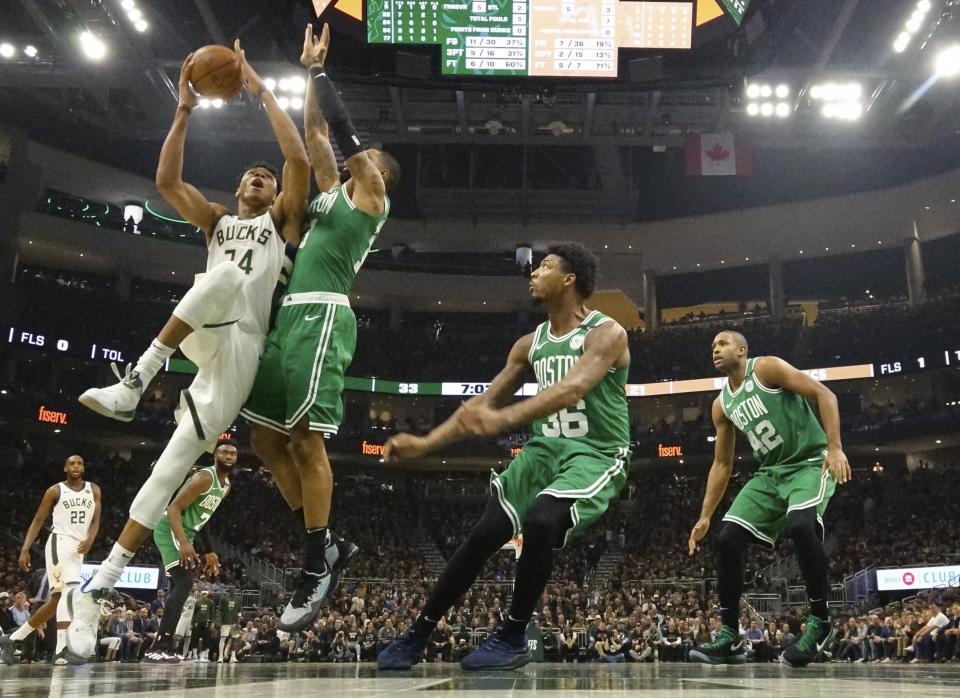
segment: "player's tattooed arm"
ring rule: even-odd
[[[691,532],[688,542],[689,555],[695,554],[699,543],[705,536],[709,528],[711,519],[727,488],[732,473],[735,448],[735,428],[723,412],[719,395],[712,405],[712,417],[716,430],[715,452],[713,462],[708,475],[706,490],[700,516]]]
[[[487,409],[482,405],[477,407],[467,404],[459,413],[469,433],[475,435],[492,435],[536,420],[577,404],[606,376],[611,368],[629,364],[629,353],[626,331],[618,323],[608,322],[593,329],[586,337],[583,353],[562,380],[533,396],[496,411]]]
[[[208,244],[213,227],[218,219],[228,212],[227,208],[219,204],[209,202],[203,194],[193,186],[183,181],[182,177],[184,150],[188,119],[196,99],[189,85],[189,76],[192,65],[192,54],[183,62],[179,83],[180,101],[170,130],[162,146],[155,181],[159,192],[170,205],[191,224],[203,231]]]
[[[328,124],[321,112],[315,90],[314,80],[308,75],[306,95],[304,101],[304,124],[308,152],[316,183],[321,192],[329,191],[339,183],[339,173],[335,156],[330,140]],[[322,70],[329,47],[329,28],[325,25],[319,38],[314,34],[312,24],[307,24],[305,32],[303,50],[300,58],[301,64],[309,70]]]
[[[843,484],[851,479],[852,473],[847,458],[842,449],[840,419],[837,399],[834,393],[821,383],[778,357],[767,356],[758,358],[754,369],[757,376],[769,388],[781,388],[797,394],[812,402],[816,402],[827,440],[827,452],[823,465],[823,471],[829,470],[838,484]]]
[[[91,549],[99,531],[101,514],[101,490],[97,484],[91,482],[94,499],[94,512],[86,538],[81,543],[78,547],[77,552],[82,555],[87,554]]]
[[[39,534],[43,524],[50,515],[59,498],[59,488],[56,484],[47,489],[43,496],[33,519],[24,538],[19,558],[19,566],[22,571],[27,572],[31,571],[30,548]]]
[[[389,439],[385,446],[384,457],[387,462],[421,456],[427,453],[438,450],[470,434],[459,417],[463,411],[475,407],[491,410],[506,403],[522,385],[531,372],[531,368],[527,360],[535,336],[531,333],[519,339],[511,349],[505,366],[494,378],[486,391],[468,400],[450,417],[424,437],[407,434],[399,434]]]

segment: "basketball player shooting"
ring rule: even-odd
[[[84,662],[95,649],[99,606],[158,521],[173,494],[201,453],[212,450],[219,436],[232,424],[250,391],[267,334],[273,297],[285,264],[285,240],[297,244],[309,189],[309,158],[295,125],[246,60],[237,40],[235,47],[247,93],[260,98],[284,157],[283,191],[279,193],[275,170],[260,162],[244,170],[236,187],[237,213],[232,215],[224,206],[210,202],[194,187],[181,179],[187,124],[198,97],[190,89],[191,56],[186,58],[181,70],[178,105],[173,124],[162,149],[156,177],[157,186],[164,198],[189,222],[204,232],[208,253],[206,272],[187,292],[156,339],[117,385],[89,390],[80,397],[81,403],[106,416],[129,422],[146,386],[177,347],[198,365],[198,373],[188,389],[182,393],[176,429],[131,506],[129,519],[111,552],[94,577],[69,597],[73,615],[67,639],[72,661]]]
[[[346,108],[324,69],[330,38],[326,25],[319,40],[307,25],[301,61],[309,71],[305,108],[306,140],[319,193],[308,208],[310,226],[301,243],[289,285],[268,340],[248,403],[241,413],[252,423],[252,446],[271,473],[283,497],[305,529],[305,551],[300,584],[281,615],[279,628],[289,632],[303,629],[316,618],[348,560],[357,553],[357,547],[328,531],[334,480],[324,442],[324,434],[336,434],[342,419],[344,374],[356,347],[356,318],[349,304],[349,290],[388,216],[390,203],[387,193],[399,182],[400,169],[396,159],[380,149],[363,149]],[[330,141],[331,132],[346,158],[346,169],[340,174]]]
[[[51,594],[49,600],[34,613],[25,624],[9,636],[9,640],[20,641],[27,639],[35,630],[43,628],[55,611],[57,619],[57,636],[54,665],[64,665],[69,662],[64,655],[66,632],[70,619],[65,594],[80,584],[83,557],[91,548],[99,530],[101,507],[101,492],[99,486],[83,479],[85,465],[82,456],[72,454],[64,464],[65,480],[47,489],[25,536],[19,558],[19,568],[26,573],[31,571],[30,548],[37,537],[45,521],[52,515],[52,531],[45,545],[45,561]]]
[[[379,669],[408,669],[417,664],[437,623],[472,585],[486,560],[522,531],[524,542],[518,562],[511,607],[503,626],[460,662],[465,670],[520,668],[531,659],[524,633],[553,568],[553,553],[600,518],[626,482],[630,453],[630,426],[625,389],[630,360],[626,331],[613,319],[583,305],[594,289],[598,262],[591,252],[575,242],[553,245],[539,267],[531,274],[530,295],[547,310],[548,320],[513,345],[503,370],[494,378],[486,392],[467,401],[451,417],[424,437],[401,433],[388,439],[383,453],[387,461],[421,457],[468,436],[491,436],[532,422],[533,436],[504,472],[490,479],[490,496],[482,516],[448,562],[411,629],[377,656]],[[537,377],[538,394],[511,405],[512,397],[531,373]]]

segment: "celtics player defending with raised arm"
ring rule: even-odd
[[[336,434],[344,411],[341,399],[345,370],[352,359],[357,337],[356,319],[347,299],[352,283],[388,216],[390,203],[386,193],[399,181],[399,165],[383,150],[363,150],[349,116],[323,66],[329,43],[329,29],[325,26],[319,40],[307,25],[301,61],[310,70],[305,105],[306,139],[316,182],[321,193],[308,205],[309,230],[303,237],[288,288],[266,346],[251,394],[242,414],[252,423],[252,446],[274,478],[279,490],[306,530],[301,582],[280,617],[279,628],[289,632],[301,630],[313,621],[336,584],[342,569],[358,547],[328,532],[333,485],[332,471],[325,449],[324,434]],[[329,137],[331,131],[347,160],[343,176],[338,172]]]
[[[596,258],[578,243],[551,245],[548,254],[531,276],[530,293],[547,310],[548,320],[514,344],[504,369],[494,378],[487,391],[463,404],[452,417],[423,437],[399,433],[384,445],[387,461],[420,457],[467,436],[490,436],[531,423],[534,435],[504,472],[491,478],[489,499],[485,511],[464,542],[452,556],[411,629],[377,656],[379,669],[407,669],[418,662],[434,628],[456,600],[470,588],[485,561],[520,532],[525,540],[517,566],[512,602],[504,625],[460,663],[464,669],[515,669],[530,661],[525,630],[552,571],[553,553],[600,518],[625,483],[630,456],[629,422],[625,388],[630,358],[625,330],[612,319],[583,305],[594,289],[597,270]],[[507,405],[531,373],[536,377],[539,392],[534,397]]]
[[[219,573],[219,559],[202,530],[230,490],[229,473],[237,463],[237,448],[231,440],[220,440],[213,454],[215,464],[196,472],[178,492],[153,531],[154,541],[160,553],[165,571],[171,582],[171,588],[164,607],[165,611],[157,636],[144,657],[144,661],[155,663],[179,663],[180,659],[175,652],[174,635],[185,602],[194,584],[194,571],[201,561],[193,542],[198,543],[205,552],[203,567],[209,578],[215,578]]]
[[[719,332],[712,344],[714,366],[728,378],[713,405],[712,416],[717,432],[714,461],[710,470],[701,514],[688,539],[691,556],[709,529],[711,518],[724,494],[732,472],[736,429],[747,435],[760,469],[738,494],[726,515],[718,540],[718,584],[723,627],[715,641],[690,652],[690,660],[713,664],[738,664],[746,661],[739,633],[739,610],[744,581],[746,549],[751,542],[771,547],[784,532],[792,538],[811,604],[804,635],[784,652],[782,660],[795,668],[813,662],[835,634],[827,615],[827,561],[822,547],[823,515],[837,484],[850,480],[851,470],[841,445],[839,412],[835,395],[822,384],[777,357],[748,358],[747,340],[738,332]],[[807,401],[816,401],[823,424],[822,428]]]
[[[185,219],[203,231],[207,248],[206,272],[184,296],[154,342],[122,380],[113,386],[88,390],[79,400],[101,414],[125,421],[131,420],[141,394],[178,345],[199,369],[190,387],[182,392],[178,424],[150,474],[131,504],[129,517],[109,555],[94,576],[69,595],[73,616],[66,640],[74,661],[83,661],[95,652],[99,605],[158,522],[172,496],[201,454],[214,450],[218,437],[232,425],[251,390],[269,327],[275,292],[284,272],[286,240],[297,243],[309,192],[309,159],[296,127],[235,44],[245,85],[251,97],[259,97],[285,159],[281,193],[274,169],[259,162],[244,169],[235,192],[238,213],[232,214],[223,206],[209,201],[195,187],[181,180],[187,122],[197,100],[188,83],[192,58],[185,59],[180,76],[180,103],[161,152],[155,181],[161,194]]]

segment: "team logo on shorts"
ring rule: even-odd
[[[576,335],[570,340],[569,345],[572,350],[579,350],[583,346],[584,342],[584,335]]]
[[[748,393],[752,391],[754,386],[752,381],[748,380],[745,384],[745,389]]]

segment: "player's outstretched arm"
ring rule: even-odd
[[[823,471],[829,470],[838,484],[843,484],[850,480],[852,475],[850,466],[842,447],[838,402],[835,394],[820,382],[780,358],[769,356],[757,358],[755,369],[756,375],[767,386],[773,388],[781,388],[800,395],[810,401],[816,401],[827,440],[827,453],[823,465]]]
[[[300,61],[308,71],[307,87],[304,104],[304,125],[308,152],[316,183],[321,192],[329,191],[339,183],[339,174],[335,155],[329,139],[329,127],[320,110],[315,87],[314,78],[324,71],[324,65],[329,46],[329,27],[325,24],[319,39],[314,33],[312,24],[307,24]]]
[[[700,517],[691,532],[688,542],[689,555],[693,555],[696,551],[698,544],[705,536],[709,528],[712,517],[727,488],[732,473],[735,448],[735,428],[723,412],[719,395],[712,404],[712,417],[716,430],[715,453],[713,462],[710,469]]]
[[[240,61],[243,84],[250,95],[260,98],[284,158],[281,190],[272,206],[272,212],[284,239],[297,246],[300,241],[300,231],[310,187],[309,182],[310,165],[306,150],[295,124],[287,112],[281,108],[272,92],[266,88],[262,79],[245,58],[245,53],[237,38],[233,48]]]
[[[101,514],[101,490],[97,484],[91,482],[94,499],[94,510],[93,515],[87,536],[78,547],[77,552],[82,555],[87,554],[92,547],[99,530]]]
[[[384,458],[388,462],[421,456],[440,449],[468,435],[459,415],[466,409],[473,407],[488,409],[496,408],[509,400],[523,384],[531,369],[527,361],[533,341],[532,332],[518,340],[511,349],[506,364],[493,380],[485,392],[468,400],[450,417],[424,437],[404,433],[395,435],[388,440],[384,448]]]
[[[43,496],[33,519],[25,535],[19,558],[19,566],[22,571],[27,572],[31,571],[30,549],[39,534],[43,524],[50,515],[59,498],[59,488],[56,484],[47,489]]]
[[[183,526],[182,515],[184,510],[188,507],[204,492],[212,485],[212,477],[209,471],[204,470],[196,473],[186,486],[182,488],[167,508],[167,513],[170,529],[179,549],[181,567],[186,570],[192,570],[199,564],[200,558],[192,544],[187,538]]]
[[[626,331],[617,323],[607,322],[595,328],[587,335],[583,353],[562,380],[532,397],[499,410],[493,410],[481,405],[466,404],[457,414],[469,434],[476,435],[493,435],[555,413],[563,409],[577,405],[607,374],[612,367],[622,363],[629,356]]]
[[[182,181],[184,146],[189,115],[197,103],[197,98],[189,86],[189,76],[192,65],[192,53],[183,62],[179,83],[179,101],[172,126],[162,146],[156,176],[156,185],[163,198],[172,206],[191,224],[202,230],[208,243],[213,227],[218,219],[229,211],[224,206],[209,202],[203,194],[193,186]]]

